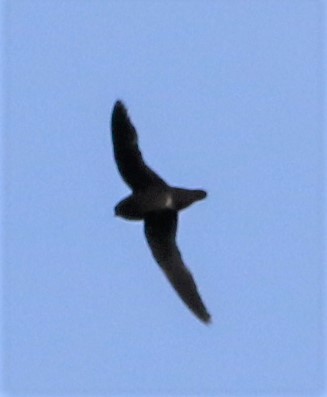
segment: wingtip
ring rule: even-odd
[[[203,323],[207,325],[211,325],[212,323],[212,318],[210,314],[207,310],[203,302],[202,301],[200,295],[199,297],[200,301],[198,303],[200,304],[200,308],[199,306],[196,307],[188,305],[191,310],[199,320]]]
[[[123,101],[119,99],[115,102],[114,106],[114,110],[120,110],[118,109],[125,111],[126,113],[126,107]]]
[[[127,109],[125,105],[122,100],[117,100],[114,105],[112,112],[112,127],[116,126],[127,121],[129,124],[129,118]]]
[[[205,313],[207,314],[200,316],[202,317],[199,317],[202,322],[209,326],[210,325],[212,325],[212,318],[210,314],[209,313]]]
[[[209,326],[211,326],[213,323],[213,321],[211,317],[209,315],[209,318],[205,320],[204,321],[205,324]]]

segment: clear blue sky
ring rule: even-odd
[[[2,109],[4,133],[3,231],[2,382],[6,393],[59,395],[154,394],[260,395],[269,393],[315,395],[323,390],[323,196],[323,152],[322,3],[318,1],[233,0],[219,1],[76,1],[25,0],[3,2],[4,39],[2,45],[4,84]],[[143,224],[124,221],[113,216],[113,206],[130,192],[121,179],[114,164],[109,126],[113,103],[118,97],[124,101],[138,130],[144,158],[169,184],[207,189],[209,198],[181,213],[178,241],[185,260],[193,273],[213,319],[212,326],[204,326],[181,303],[152,258],[143,236]]]

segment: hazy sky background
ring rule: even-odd
[[[2,342],[3,389],[8,393],[60,395],[155,394],[167,395],[192,393],[241,395],[288,394],[318,395],[323,390],[323,283],[323,218],[322,185],[323,153],[322,2],[306,0],[146,1],[77,1],[23,0],[2,2],[5,37],[2,43],[4,83],[3,110],[4,177],[2,195],[4,204]],[[140,145],[146,160],[167,182],[180,186],[207,189],[209,197],[181,214],[178,243],[214,319],[209,328],[198,321],[177,297],[153,259],[143,237],[143,224],[124,221],[113,216],[113,205],[130,192],[119,176],[114,161],[109,127],[112,107],[117,98],[124,100],[139,134]]]

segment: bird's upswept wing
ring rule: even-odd
[[[126,109],[124,105],[121,101],[117,101],[115,104],[112,115],[112,137],[114,149],[114,155],[120,174],[125,181],[132,189],[134,191],[144,190],[153,185],[162,186],[167,186],[163,179],[162,179],[152,170],[145,164],[140,150],[138,146],[138,139],[136,130],[130,120]]]
[[[195,315],[201,320],[206,323],[210,322],[211,317],[206,308],[200,296],[192,275],[184,264],[179,250],[175,242],[177,227],[177,212],[172,210],[162,210],[164,211],[150,213],[146,215],[144,224],[146,237],[154,257],[166,275],[172,285],[178,294]]]

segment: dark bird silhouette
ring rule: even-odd
[[[206,197],[207,193],[202,190],[193,190],[171,187],[151,169],[145,163],[138,145],[137,133],[129,118],[126,108],[121,101],[117,101],[114,106],[112,116],[112,136],[115,159],[121,176],[131,189],[133,193],[118,203],[115,208],[115,214],[129,220],[144,220],[144,232],[153,255],[155,259],[180,297],[198,318],[206,323],[210,322],[211,318],[200,296],[191,273],[184,264],[181,254],[176,243],[176,236],[179,211]]]

